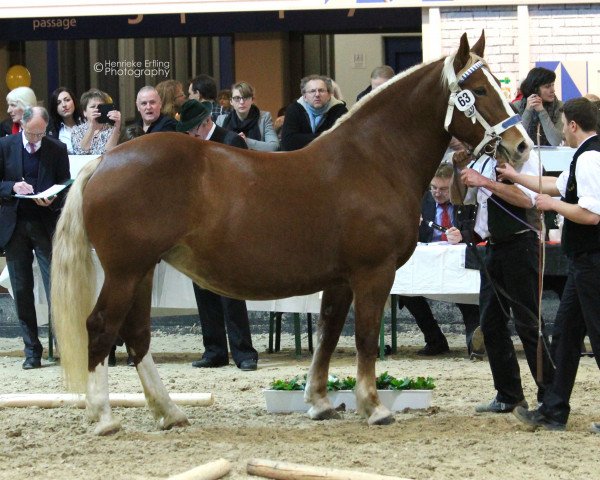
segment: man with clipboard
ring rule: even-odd
[[[47,111],[41,107],[26,108],[22,119],[23,131],[0,139],[0,196],[2,203],[0,210],[0,246],[5,249],[7,265],[17,312],[25,346],[23,369],[32,369],[41,367],[42,346],[39,340],[33,290],[34,286],[32,265],[34,251],[41,271],[47,299],[50,306],[50,263],[52,247],[51,240],[61,208],[61,194],[48,197],[27,199],[15,197],[15,195],[27,195],[45,191],[54,185],[70,181],[69,160],[66,147],[62,142],[45,136],[49,119]]]

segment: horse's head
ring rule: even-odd
[[[460,46],[456,54],[446,58],[444,72],[450,91],[449,104],[445,122],[445,127],[449,133],[471,146],[475,157],[485,153],[495,157],[500,164],[507,162],[519,169],[528,157],[532,144],[520,122],[520,117],[516,115],[502,93],[499,81],[491,74],[483,56],[485,41],[484,32],[474,46],[470,49],[466,34],[461,37]]]

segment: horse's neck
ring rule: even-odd
[[[379,163],[387,172],[388,178],[392,179],[397,175],[399,183],[404,184],[407,176],[417,185],[425,189],[437,169],[451,137],[444,129],[444,119],[449,94],[447,89],[443,87],[441,77],[443,62],[439,61],[424,66],[380,91],[356,110],[352,114],[345,122],[338,127],[349,141],[373,145],[373,154],[369,156],[368,162]],[[375,127],[369,130],[366,125]]]

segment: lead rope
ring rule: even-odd
[[[543,384],[544,371],[543,368],[543,353],[545,345],[545,340],[542,329],[542,307],[543,279],[545,264],[545,243],[546,229],[545,225],[544,212],[539,209],[540,221],[540,225],[538,254],[539,258],[538,273],[538,331],[537,356],[536,380],[538,384]],[[540,122],[537,126],[536,144],[537,142],[538,163],[539,192],[541,195],[542,189],[542,174],[541,149],[540,142],[541,144]]]

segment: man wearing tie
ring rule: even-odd
[[[192,366],[200,368],[210,368],[228,365],[229,361],[227,345],[227,335],[233,359],[237,366],[244,371],[257,370],[258,352],[253,348],[246,305],[245,301],[225,297],[199,287],[193,284],[202,329],[205,352],[200,360],[192,362]],[[212,103],[192,99],[185,102],[182,106],[180,120],[177,125],[177,131],[186,133],[191,136],[241,148],[247,149],[246,142],[238,135],[215,124],[211,117]]]
[[[61,198],[19,199],[14,194],[25,195],[43,191],[55,184],[62,184],[70,179],[69,160],[66,147],[62,142],[45,136],[49,119],[47,111],[41,107],[26,107],[22,120],[23,131],[0,139],[0,196],[2,203],[0,210],[0,245],[5,249],[7,265],[25,348],[24,369],[40,368],[43,348],[39,340],[33,290],[34,286],[32,264],[34,251],[41,272],[47,299],[50,306],[50,266],[52,246],[51,242],[61,206]]]
[[[462,215],[459,215],[459,208],[452,205],[449,200],[450,194],[450,185],[453,174],[453,166],[444,162],[438,169],[430,184],[430,190],[423,196],[421,211],[422,219],[419,229],[419,242],[427,243],[445,241],[451,244],[458,244],[464,239],[458,227],[464,228]],[[449,351],[447,340],[439,326],[426,299],[421,296],[408,296],[398,295],[399,308],[406,307],[413,316],[425,339],[425,347],[417,352],[418,355],[431,356],[438,355]],[[465,326],[466,342],[469,355],[473,358],[481,358],[484,352],[483,339],[479,330],[474,338],[474,333],[479,325],[479,307],[476,305],[456,303],[461,312]],[[431,221],[447,229],[444,233],[427,225]]]

